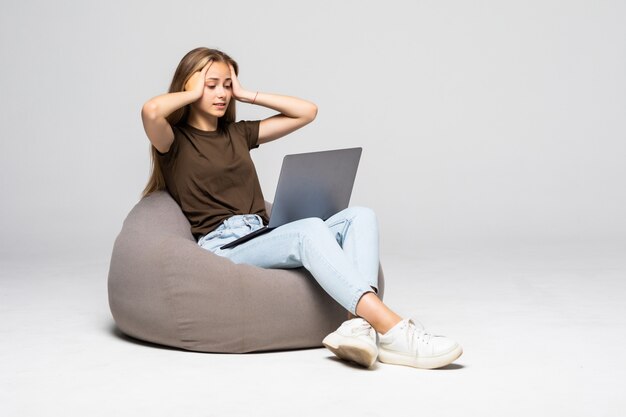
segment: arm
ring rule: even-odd
[[[313,121],[317,114],[317,107],[314,103],[294,97],[265,93],[249,91],[244,89],[239,82],[233,67],[230,67],[233,90],[233,96],[239,101],[261,105],[280,112],[280,114],[267,118],[261,121],[259,127],[259,136],[258,143],[263,144],[282,137],[300,128]]]
[[[168,151],[174,139],[174,134],[172,129],[166,118],[170,114],[186,105],[196,101],[202,97],[204,89],[206,73],[210,65],[208,63],[203,69],[197,72],[190,78],[185,87],[187,91],[165,94],[155,97],[149,100],[143,105],[141,113],[144,129],[148,137],[152,144],[159,152],[164,153]]]

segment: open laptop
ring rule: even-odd
[[[361,154],[362,148],[353,148],[288,155],[284,157],[271,212],[269,224],[219,248],[225,249],[234,247],[285,224],[305,218],[316,217],[325,220],[348,206]]]

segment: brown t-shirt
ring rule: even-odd
[[[256,121],[241,121],[228,124],[223,131],[204,131],[185,124],[173,126],[174,140],[168,152],[163,154],[157,151],[167,189],[190,222],[192,234],[196,240],[212,231],[229,217],[241,214],[258,214],[266,225],[269,220],[265,208],[265,204],[255,167],[248,151],[259,146],[258,142],[259,120]]]

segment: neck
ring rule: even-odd
[[[192,110],[188,117],[187,123],[193,127],[205,131],[213,131],[217,130],[218,122],[218,117],[206,114],[200,114]]]

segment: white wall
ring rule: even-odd
[[[149,174],[149,143],[143,132],[139,115],[142,104],[149,98],[165,92],[178,61],[190,49],[200,46],[223,48],[241,64],[240,78],[245,88],[304,97],[317,103],[320,109],[317,121],[290,136],[252,151],[266,197],[272,200],[282,157],[288,153],[358,146],[364,149],[351,204],[374,207],[380,217],[382,253],[410,254],[421,248],[458,247],[480,244],[497,245],[515,242],[620,240],[626,238],[625,144],[626,132],[626,3],[617,1],[491,1],[334,1],[298,2],[261,1],[229,2],[15,1],[3,5],[0,16],[1,168],[1,257],[50,256],[108,257],[123,219],[138,200]],[[239,116],[249,120],[273,114],[257,106],[239,104]]]

